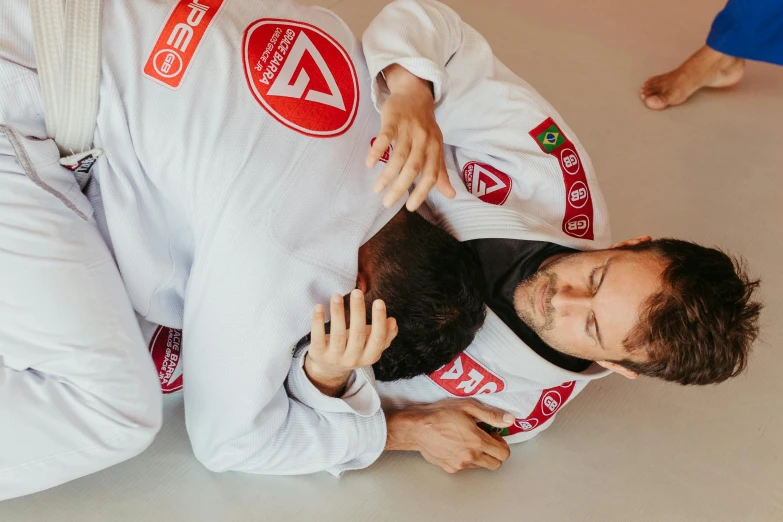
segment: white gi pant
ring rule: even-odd
[[[151,443],[161,424],[161,398],[158,380],[115,263],[93,220],[91,207],[80,191],[72,173],[58,164],[59,155],[53,141],[29,139],[0,125],[0,500],[36,492],[99,470],[137,455]]]

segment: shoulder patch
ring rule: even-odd
[[[523,432],[529,432],[534,430],[548,421],[568,400],[571,396],[575,387],[575,381],[570,381],[556,387],[543,390],[540,397],[531,413],[525,418],[515,420],[514,424],[507,428],[496,428],[483,424],[482,426],[486,431],[498,433],[502,436],[508,436]]]
[[[507,201],[512,189],[513,181],[510,176],[487,164],[471,161],[465,165],[462,171],[463,181],[466,187],[472,194],[483,202],[495,205],[502,205]]]
[[[326,138],[339,136],[349,129],[356,118],[360,94],[356,70],[348,53],[334,38],[319,28],[309,24],[290,20],[270,19],[259,19],[245,29],[242,48],[245,77],[249,88],[256,101],[276,120],[287,127],[307,136]]]
[[[149,56],[143,70],[144,76],[173,90],[178,89],[203,38],[212,21],[222,6],[225,0],[180,0],[174,7],[161,32],[156,43]]]
[[[576,147],[565,135],[552,118],[548,118],[528,134],[536,141],[543,152],[557,159],[563,178],[566,196],[565,213],[562,224],[562,231],[569,236],[590,240],[594,240],[593,225],[594,214],[591,195],[584,167]]]
[[[183,386],[183,368],[181,362],[182,330],[158,326],[153,335],[149,345],[149,350],[159,376],[162,392],[168,394],[181,390]]]
[[[458,397],[468,397],[481,394],[488,394],[501,392],[505,387],[504,380],[472,358],[466,353],[461,353],[450,363],[437,370],[428,376],[434,383],[452,395]]]

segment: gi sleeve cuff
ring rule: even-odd
[[[340,398],[329,397],[316,388],[307,376],[304,369],[304,361],[309,349],[305,349],[293,360],[288,377],[288,392],[291,397],[314,410],[323,412],[355,414],[359,417],[368,418],[377,414],[381,409],[381,400],[375,388],[374,375],[370,367],[355,370],[350,376],[344,393]]]

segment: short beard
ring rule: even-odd
[[[518,316],[540,337],[542,332],[550,331],[554,329],[554,315],[555,311],[551,301],[556,292],[558,278],[556,274],[547,270],[543,270],[538,272],[533,276],[523,281],[518,288],[529,290],[528,307],[515,307]],[[544,303],[545,319],[544,324],[538,324],[535,319],[535,310],[537,306],[537,292],[531,291],[542,279],[546,279],[548,283],[547,293],[544,297]]]

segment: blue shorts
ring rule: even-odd
[[[706,45],[718,51],[731,56],[783,65],[783,2],[776,0],[729,0],[725,8],[715,17]]]

